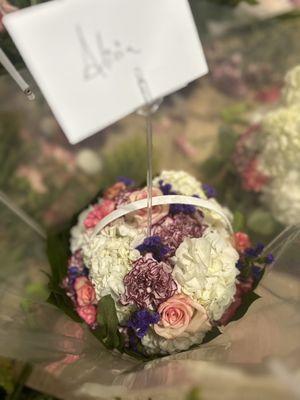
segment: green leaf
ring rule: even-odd
[[[48,296],[47,302],[55,306],[61,310],[73,320],[76,322],[80,322],[81,323],[83,322],[81,318],[79,316],[74,309],[74,306],[71,300],[66,294],[64,290],[65,289],[59,288],[54,291],[52,291],[49,297]]]
[[[124,345],[123,338],[118,329],[118,325],[119,323],[117,315],[114,301],[110,295],[105,295],[98,303],[98,312],[97,319],[99,326],[96,330],[96,335],[102,342],[107,348],[111,349],[115,348],[122,349]]]
[[[258,234],[265,235],[265,236],[270,235],[274,232],[276,228],[276,224],[273,217],[272,217],[271,213],[261,208],[258,208],[253,211],[249,216],[247,220],[247,225],[249,229]]]
[[[63,231],[57,234],[49,234],[47,238],[47,254],[51,269],[52,277],[51,282],[53,286],[59,286],[63,279],[67,274],[67,264],[69,253],[69,235],[67,231]]]
[[[186,400],[200,400],[202,399],[201,392],[200,388],[196,387],[192,389],[188,392],[188,393],[186,397]]]
[[[219,146],[223,158],[228,159],[232,154],[235,148],[238,135],[228,126],[224,126],[220,128],[219,133]]]
[[[237,211],[234,213],[233,228],[234,232],[238,232],[243,230],[245,225],[245,220],[244,216],[241,212]]]
[[[244,316],[253,302],[260,298],[261,297],[254,292],[252,291],[247,293],[243,296],[243,297],[241,306],[238,308],[234,316],[230,321],[230,322],[238,320]]]
[[[214,339],[221,334],[221,332],[217,326],[215,326],[208,332],[207,332],[202,342],[202,344],[207,343]]]

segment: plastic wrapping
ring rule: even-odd
[[[199,387],[203,398],[242,399],[265,399],[300,398],[300,353],[300,281],[299,256],[300,227],[289,227],[269,245],[267,251],[271,250],[276,257],[276,261],[272,268],[267,271],[256,291],[261,298],[252,304],[246,315],[241,320],[227,324],[223,334],[212,341],[193,350],[145,363],[108,351],[80,324],[74,323],[58,310],[44,302],[30,301],[19,294],[17,288],[3,283],[1,287],[0,314],[0,354],[5,356],[33,362],[35,367],[29,383],[38,389],[63,398],[117,398],[181,398],[195,387]]]

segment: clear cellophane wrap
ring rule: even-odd
[[[44,301],[28,299],[21,280],[16,280],[3,265],[0,299],[0,355],[32,363],[34,368],[28,384],[37,389],[65,399],[86,399],[90,398],[105,399],[178,399],[184,398],[195,388],[199,388],[201,399],[286,399],[300,398],[300,232],[300,227],[289,227],[270,244],[267,250],[275,255],[276,261],[266,272],[256,291],[260,298],[252,304],[244,317],[227,325],[223,333],[212,341],[192,350],[146,363],[106,350],[83,326],[72,321],[60,311]],[[25,264],[19,266],[19,274],[24,273]],[[39,269],[47,269],[46,259]],[[32,239],[37,244],[38,238]]]

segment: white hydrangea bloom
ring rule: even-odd
[[[155,354],[170,354],[182,351],[189,349],[192,345],[199,344],[204,340],[205,333],[201,332],[196,333],[187,335],[183,337],[179,337],[174,339],[166,339],[157,335],[151,328],[147,333],[142,339],[142,343],[148,355]]]
[[[85,242],[82,247],[84,261],[86,265],[90,270],[90,278],[94,285],[96,293],[97,300],[109,293],[116,301],[124,291],[123,279],[125,275],[132,267],[132,263],[138,258],[140,254],[135,248],[137,244],[141,242],[144,235],[142,230],[138,230],[130,226],[125,224],[123,220],[119,220],[112,225],[107,227],[95,237],[88,235],[85,236]]]
[[[286,104],[288,105],[297,104],[297,102],[300,106],[300,64],[292,69],[286,74],[285,79],[285,86],[283,92],[283,98]]]
[[[236,263],[239,259],[239,255],[230,242],[227,240],[218,232],[208,228],[202,238],[186,238],[178,248],[174,258],[175,266],[173,271],[173,275],[175,279],[179,284],[183,292],[204,306],[212,320],[219,320],[232,301],[236,290],[236,276],[240,273],[236,267]]]
[[[271,184],[266,186],[263,191],[262,200],[269,206],[272,213],[278,221],[285,225],[292,225],[300,223],[300,171],[295,170],[293,171],[289,171],[284,177],[280,177],[272,180]]]
[[[165,185],[167,183],[172,185],[172,189],[180,194],[188,196],[198,195],[200,197],[206,199],[206,196],[202,188],[202,184],[191,175],[183,171],[177,171],[172,170],[168,171],[164,171],[157,177],[153,180],[153,184],[155,187],[159,187],[159,181],[163,181]]]
[[[71,229],[70,234],[71,234],[70,243],[71,252],[74,253],[81,248],[85,241],[85,235],[87,231],[84,225],[84,221],[89,213],[93,210],[93,206],[89,206],[89,207],[79,214],[77,224]]]
[[[285,175],[288,171],[297,167],[299,163],[300,147],[300,105],[295,105],[290,107],[282,107],[267,114],[262,123],[262,149],[258,159],[259,163],[259,168],[263,173],[271,178],[276,178],[279,176]]]

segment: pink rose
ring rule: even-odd
[[[77,278],[76,279],[74,285],[75,293],[76,291],[77,304],[81,307],[93,304],[96,301],[96,297],[94,288],[92,284],[87,277],[82,276]]]
[[[152,207],[152,224],[156,223],[168,214],[169,210],[169,205],[160,205]],[[140,227],[145,227],[147,224],[147,209],[145,208],[134,213],[134,218]],[[139,200],[147,198],[147,188],[141,190],[132,192],[129,197],[128,203],[134,202]],[[162,196],[163,194],[160,189],[156,188],[152,188],[152,197],[158,196]]]
[[[167,339],[172,339],[183,336],[190,333],[191,334],[198,332],[207,332],[212,327],[205,309],[200,305],[184,294],[176,294],[160,305],[158,309],[161,318],[158,324],[154,325],[154,329],[157,334]]]
[[[96,321],[96,317],[97,311],[96,306],[92,305],[86,305],[88,306],[81,307],[77,307],[76,310],[79,316],[89,325],[93,325]]]
[[[239,253],[244,253],[244,252],[246,249],[251,247],[251,242],[249,237],[246,233],[240,232],[236,232],[234,235],[235,248],[236,248]]]
[[[113,200],[122,192],[126,190],[126,185],[122,182],[118,182],[108,188],[105,192],[103,197],[106,199],[110,199]]]
[[[93,210],[89,213],[84,221],[84,225],[87,229],[94,228],[98,223],[100,221],[106,216],[112,212],[115,208],[115,202],[111,200],[107,199],[106,199],[101,202],[101,203],[94,206]]]

